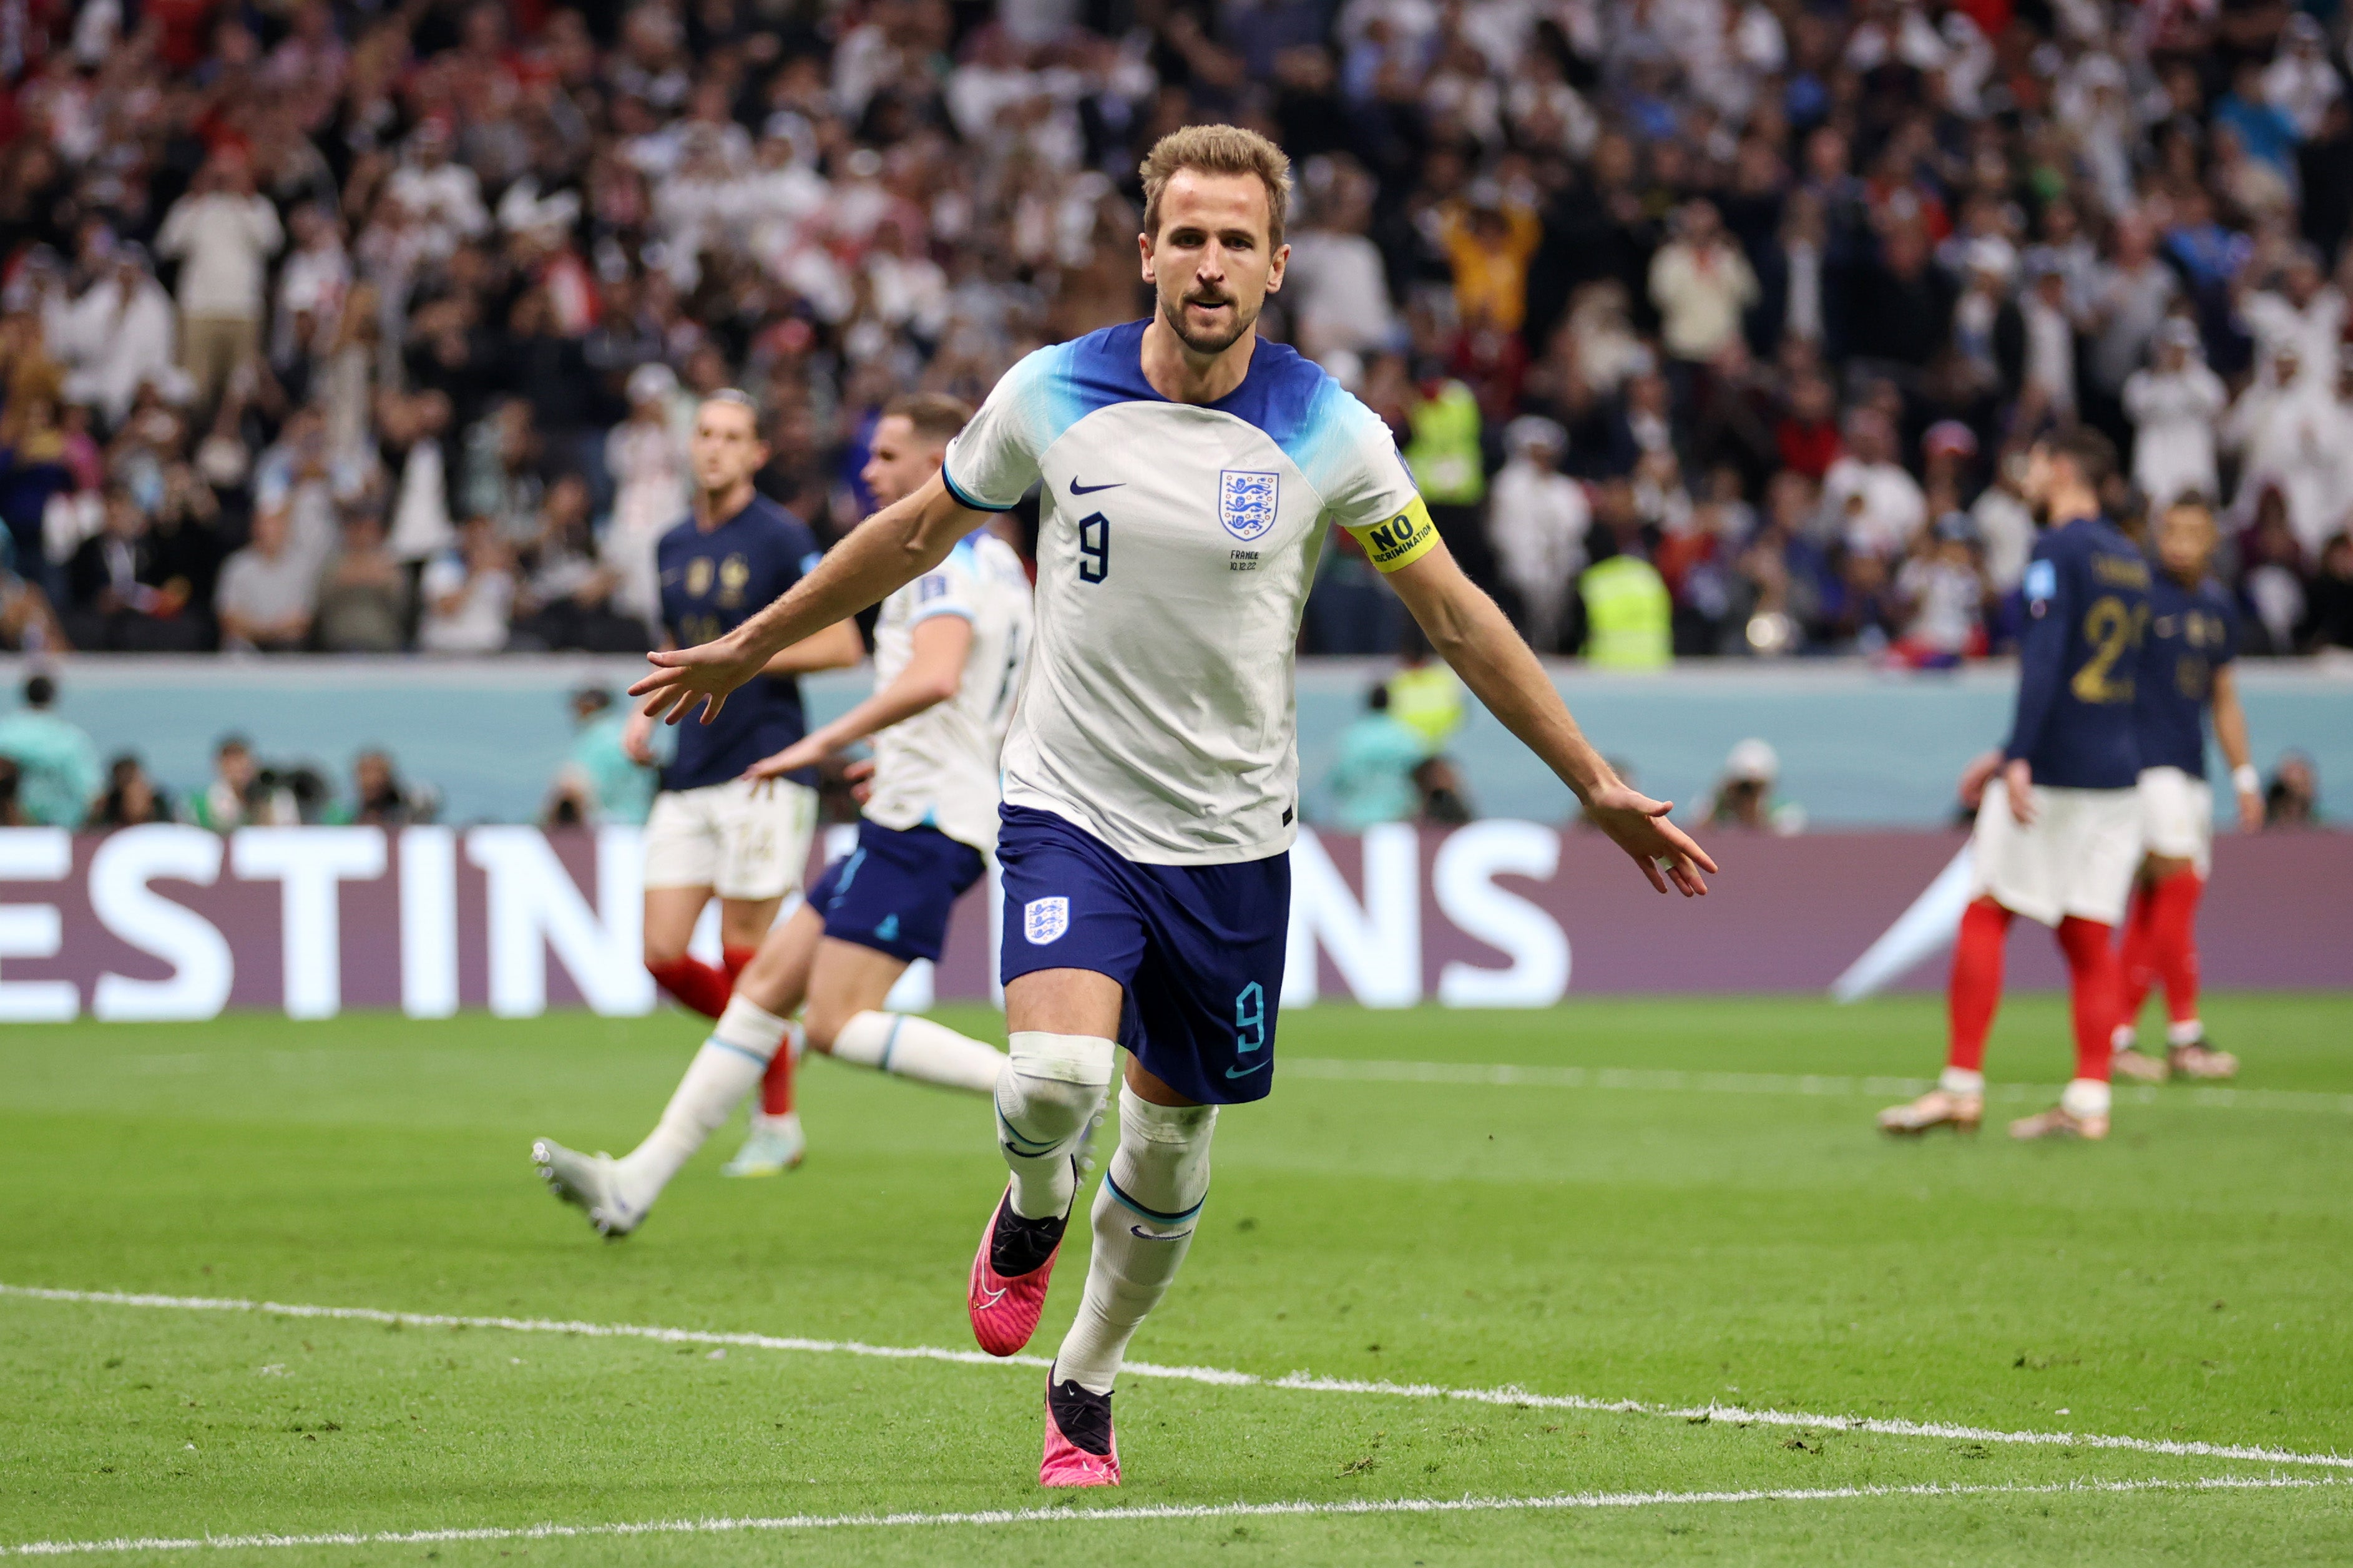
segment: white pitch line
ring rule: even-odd
[[[1915,1096],[1934,1086],[1934,1080],[1910,1077],[1697,1072],[1672,1070],[1284,1057],[1276,1071],[1292,1077],[1334,1081],[1845,1097]],[[2115,1097],[2128,1104],[2353,1114],[2353,1094],[2281,1090],[2119,1085]],[[2042,1102],[2055,1096],[2059,1086],[2013,1083],[1988,1085],[1989,1099]]]
[[[1716,1404],[1681,1405],[1535,1393],[1513,1385],[1484,1389],[1319,1377],[1303,1371],[1274,1378],[1236,1370],[1168,1365],[1130,1361],[1121,1370],[1129,1375],[1219,1386],[1461,1402],[1507,1407],[1638,1414],[1702,1423],[1808,1427],[1908,1438],[2025,1446],[2100,1448],[2175,1457],[2210,1457],[2353,1470],[2353,1457],[2310,1454],[2265,1446],[2058,1432],[2018,1431],[1897,1419],[1750,1409]],[[977,1351],[873,1345],[861,1341],[523,1318],[417,1313],[364,1308],[25,1287],[0,1283],[0,1296],[80,1304],[351,1320],[424,1328],[479,1329],[575,1336],[978,1365],[1049,1368],[1050,1359],[1034,1356],[993,1357]]]
[[[2021,1484],[1885,1486],[1676,1492],[1593,1492],[1526,1497],[1377,1499],[1118,1507],[1075,1506],[955,1512],[904,1512],[878,1515],[804,1515],[570,1525],[550,1522],[517,1527],[447,1528],[407,1531],[37,1542],[0,1547],[0,1556],[62,1556],[164,1551],[390,1545],[885,1528],[1203,1520],[1239,1518],[1333,1517],[1632,1509],[1648,1507],[1854,1500],[1890,1498],[1947,1498],[2300,1489],[2344,1485],[2333,1478],[2255,1477]]]

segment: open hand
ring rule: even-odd
[[[1999,750],[1982,753],[1969,763],[1959,780],[1958,793],[1961,803],[1971,811],[1978,810],[1981,802],[1985,787],[2002,766],[2002,755]]]
[[[2265,826],[2265,804],[2263,796],[2256,791],[2236,790],[2239,831],[2249,832],[2259,832]]]
[[[2014,819],[2021,826],[2031,826],[2035,820],[2036,812],[2031,791],[2031,776],[2030,765],[2023,758],[2009,761],[2003,770],[2009,806]]]
[[[1597,793],[1585,808],[1586,820],[1600,829],[1630,854],[1659,893],[1667,893],[1670,882],[1687,897],[1704,895],[1709,891],[1701,872],[1717,874],[1719,867],[1685,832],[1667,819],[1673,803],[1652,800],[1621,782],[1614,782]]]
[[[743,649],[733,634],[712,641],[677,651],[654,651],[647,656],[657,668],[628,688],[628,695],[648,698],[641,710],[649,718],[677,724],[702,704],[702,723],[710,724],[721,711],[727,694],[758,674],[766,662],[765,656]]]
[[[621,744],[625,756],[638,766],[652,766],[657,760],[651,746],[654,721],[645,712],[632,712],[626,722],[621,738]]]
[[[812,737],[805,737],[785,748],[749,766],[741,777],[747,781],[757,783],[782,778],[793,772],[814,766],[823,759],[828,748],[814,743]]]

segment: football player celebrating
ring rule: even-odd
[[[1973,1131],[1983,1116],[1985,1042],[2000,999],[2005,939],[2014,914],[2053,927],[2070,969],[2076,1069],[2057,1107],[2010,1125],[2013,1137],[2105,1139],[2109,1129],[2114,1028],[2121,1015],[2121,975],[2111,936],[2123,916],[2140,855],[2139,736],[2134,705],[2150,601],[2147,562],[2100,511],[2098,493],[2116,465],[2113,446],[2096,431],[2079,428],[2044,440],[2030,452],[2024,495],[2046,521],[2023,580],[2030,619],[2021,640],[2020,684],[2011,736],[2002,751],[1974,763],[1963,783],[1964,797],[1978,801],[1972,848],[1972,895],[1957,936],[1948,995],[1948,1055],[1937,1087],[1912,1103],[1882,1111],[1878,1125],[1892,1134],[1917,1134],[1943,1125]]]
[[[997,758],[1030,636],[1030,587],[1018,554],[985,529],[960,540],[942,562],[885,599],[876,627],[876,691],[865,703],[748,769],[752,779],[783,779],[870,735],[875,736],[874,781],[854,851],[831,864],[791,917],[768,933],[653,1131],[626,1158],[582,1154],[544,1139],[533,1144],[533,1164],[558,1196],[583,1208],[601,1234],[623,1235],[640,1224],[668,1181],[765,1075],[764,1106],[728,1175],[767,1175],[800,1163],[805,1140],[790,1099],[793,1051],[786,1046],[789,1016],[807,1001],[807,1044],[844,1062],[985,1095],[995,1091],[1005,1055],[929,1020],[883,1011],[892,987],[913,959],[938,959],[955,901],[979,878],[997,837]],[[877,425],[862,479],[888,506],[929,483],[969,410],[950,397],[920,396],[892,401]]]
[[[931,485],[869,520],[786,598],[715,644],[652,657],[658,668],[633,689],[671,717],[714,705],[772,651],[886,594],[940,560],[979,520],[1039,486],[1038,639],[1005,748],[1000,839],[1009,1059],[997,1085],[997,1140],[1012,1178],[989,1212],[968,1277],[967,1308],[982,1347],[1010,1356],[1034,1333],[1077,1186],[1077,1152],[1111,1083],[1116,1044],[1128,1046],[1118,1145],[1092,1205],[1093,1246],[1082,1305],[1047,1379],[1042,1484],[1117,1484],[1111,1392],[1131,1338],[1176,1276],[1208,1192],[1210,1139],[1221,1106],[1263,1098],[1272,1075],[1298,800],[1293,651],[1316,556],[1332,523],[1349,529],[1472,692],[1555,770],[1658,890],[1700,895],[1714,863],[1652,801],[1622,783],[1578,730],[1538,662],[1446,550],[1383,422],[1313,363],[1255,333],[1260,308],[1282,280],[1289,160],[1253,132],[1206,124],[1165,136],[1145,161],[1141,273],[1156,292],[1154,316],[1030,354],[1000,380]]]
[[[680,1002],[714,1018],[725,1008],[734,973],[750,959],[804,872],[817,810],[814,770],[760,783],[741,777],[752,763],[801,738],[806,726],[797,674],[857,663],[865,652],[854,623],[844,619],[767,659],[725,724],[681,732],[644,827],[644,953],[647,969]],[[689,447],[695,491],[691,514],[657,542],[659,588],[668,646],[708,642],[792,585],[819,558],[818,546],[807,525],[754,489],[753,477],[768,458],[753,401],[741,391],[726,388],[702,400]],[[726,969],[713,969],[686,952],[697,922],[714,893],[721,901],[721,933]],[[625,727],[623,747],[639,764],[652,764],[653,721],[640,712]]]
[[[2264,818],[2260,778],[2252,764],[2248,728],[2232,678],[2238,621],[2231,595],[2208,575],[2218,535],[2212,513],[2205,500],[2191,495],[2170,505],[2158,521],[2147,649],[2136,702],[2144,766],[2137,780],[2147,854],[2122,950],[2123,1012],[2115,1035],[2116,1073],[2145,1081],[2161,1082],[2172,1072],[2192,1078],[2230,1078],[2238,1068],[2235,1055],[2211,1048],[2199,1018],[2195,916],[2211,870],[2213,800],[2206,778],[2206,715],[2211,709],[2214,736],[2230,768],[2240,827],[2259,830]],[[2149,992],[2161,978],[2170,1017],[2163,1057],[2135,1051],[2136,1022]]]

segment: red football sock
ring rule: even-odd
[[[662,964],[648,964],[649,972],[680,1002],[715,1020],[724,1009],[732,991],[731,976],[691,957],[683,955]]]
[[[2075,1078],[2109,1082],[2114,1054],[2113,1035],[2120,1018],[2120,966],[2112,943],[2112,927],[2071,916],[2063,919],[2055,933],[2071,969],[2071,1006],[2076,1050]]]
[[[1956,945],[1948,994],[1948,1066],[1972,1072],[1981,1071],[1986,1042],[2001,995],[2005,940],[2011,918],[2010,911],[1989,898],[1980,898],[1967,906]]]
[[[731,987],[755,957],[759,949],[757,946],[739,947],[731,945],[723,947],[723,958],[725,973]]]
[[[2145,885],[2137,890],[2124,935],[2119,963],[2121,983],[2119,1025],[2129,1026],[2136,1024],[2147,996],[2158,978],[2156,916],[2158,905],[2154,888]]]
[[[779,1118],[794,1111],[793,1082],[794,1069],[792,1038],[788,1033],[771,1059],[763,1079],[761,1109],[764,1115]]]
[[[2154,907],[2155,969],[2163,978],[2170,1019],[2178,1024],[2198,1019],[2199,965],[2195,933],[2196,913],[2206,881],[2193,870],[2184,870],[2154,885],[2147,898]]]

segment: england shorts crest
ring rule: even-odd
[[[1274,471],[1225,470],[1220,472],[1219,514],[1223,526],[1237,538],[1246,541],[1256,539],[1272,526],[1276,519],[1280,476]]]
[[[1050,944],[1064,935],[1069,927],[1069,899],[1065,896],[1050,896],[1029,901],[1024,907],[1023,931],[1027,939],[1033,947]]]

